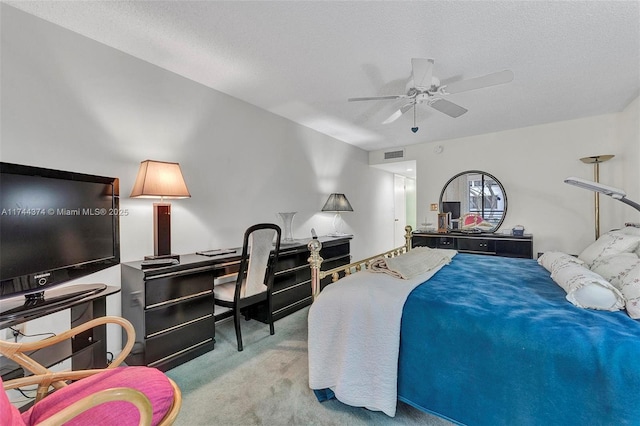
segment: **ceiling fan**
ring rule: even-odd
[[[406,103],[385,120],[383,124],[391,123],[408,111],[414,108],[414,114],[416,105],[424,103],[433,108],[455,119],[469,110],[443,98],[448,95],[511,82],[515,76],[511,70],[505,70],[483,76],[451,83],[446,85],[440,85],[440,80],[433,76],[434,59],[412,58],[412,72],[411,77],[406,87],[406,94],[374,97],[349,98],[348,102],[361,101],[406,99]],[[418,130],[414,121],[413,133]]]

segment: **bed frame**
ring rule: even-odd
[[[640,372],[638,368],[640,325],[625,313],[579,309],[566,300],[566,293],[535,260],[459,253],[450,263],[445,271],[432,274],[427,284],[414,286],[401,306],[398,358],[390,361],[384,345],[372,351],[389,321],[377,313],[397,312],[398,304],[392,309],[385,309],[385,296],[396,292],[392,284],[407,285],[386,274],[366,274],[350,277],[349,281],[323,291],[323,296],[315,300],[309,311],[309,348],[310,382],[319,402],[334,397],[352,406],[371,406],[391,416],[396,412],[387,399],[389,390],[376,384],[358,387],[360,378],[388,377],[389,369],[397,371],[397,399],[418,409],[460,424],[490,425],[503,424],[637,424],[640,417]],[[322,285],[363,269],[372,269],[379,256],[394,257],[411,249],[411,228],[407,227],[406,244],[383,254],[321,272],[320,241],[309,242],[313,297],[317,297]],[[342,394],[337,397],[331,389],[339,386]],[[371,292],[358,293],[370,284]]]
[[[319,294],[321,289],[321,281],[326,277],[331,277],[332,284],[345,276],[364,269],[368,269],[373,261],[381,257],[394,257],[407,252],[411,249],[412,226],[405,226],[405,245],[390,250],[383,253],[325,271],[321,271],[321,266],[324,259],[319,255],[323,244],[317,239],[311,240],[308,244],[308,248],[310,252],[310,256],[308,259],[311,269],[311,280],[313,300],[315,300]]]

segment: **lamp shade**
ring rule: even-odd
[[[607,195],[628,205],[640,211],[640,203],[627,199],[625,191],[617,188],[601,184],[597,182],[590,181],[576,177],[569,177],[564,180],[565,183],[589,190]]]
[[[626,197],[626,193],[621,189],[616,188],[591,181],[576,177],[570,177],[564,180],[565,183],[579,187],[585,189],[604,194],[616,199],[620,199]]]
[[[190,194],[188,190],[178,163],[165,162],[150,160],[146,160],[141,162],[137,177],[130,195],[130,197],[150,198],[172,198],[176,199],[183,198],[190,198]]]
[[[336,212],[353,211],[353,209],[345,195],[340,193],[332,193],[329,197],[322,209],[322,211],[329,212]]]

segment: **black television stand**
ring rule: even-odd
[[[38,291],[40,292],[30,293],[25,295],[25,305],[29,304],[29,302],[36,302],[45,300],[45,296],[44,291]]]
[[[49,313],[51,309],[58,305],[64,306],[74,301],[83,299],[87,296],[94,294],[99,294],[108,287],[104,284],[80,284],[82,285],[60,286],[45,290],[26,294],[23,297],[17,296],[0,300],[0,321],[27,316],[31,316],[43,310]]]
[[[66,310],[70,310],[71,328],[106,314],[106,297],[119,292],[120,288],[103,284],[85,284],[76,286],[58,287],[45,290],[43,302],[36,301],[34,305],[28,306],[23,295],[1,300],[0,307],[5,312],[0,315],[0,330],[13,326],[58,312]],[[46,366],[51,366],[70,358],[73,370],[96,368],[103,368],[107,366],[106,334],[106,326],[102,325],[86,331],[77,335],[73,338],[32,354],[35,360]],[[24,373],[20,367],[5,358],[0,357],[0,374],[3,380],[9,380],[18,377],[22,377]]]

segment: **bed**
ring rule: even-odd
[[[397,400],[460,424],[475,425],[640,425],[640,322],[624,310],[607,311],[581,308],[568,301],[568,292],[551,278],[550,271],[532,259],[518,259],[458,253],[445,264],[407,280],[371,272],[369,267],[378,256],[346,266],[346,278],[328,286],[320,293],[320,281],[328,275],[336,280],[341,273],[337,270],[320,272],[317,244],[310,243],[314,298],[309,313],[309,380],[319,400],[335,397],[348,404],[382,411],[393,417]],[[389,258],[400,256],[409,249],[409,245],[386,253]],[[396,291],[407,295],[402,303],[389,297]],[[397,337],[387,329],[399,328]],[[363,272],[351,273],[354,268]]]

